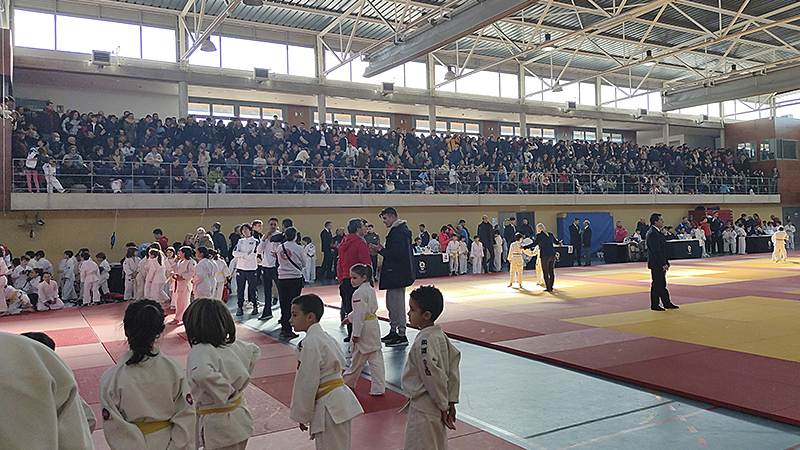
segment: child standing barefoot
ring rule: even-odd
[[[305,331],[306,335],[296,348],[299,363],[295,378],[290,409],[290,418],[298,423],[302,431],[308,430],[318,450],[349,450],[351,441],[351,420],[364,412],[353,392],[344,384],[341,374],[345,359],[338,342],[318,324],[324,310],[323,301],[313,293],[296,297],[292,300],[290,322],[295,331]]]
[[[193,258],[194,254],[194,250],[188,246],[182,246],[178,253],[178,262],[173,266],[171,276],[174,281],[174,287],[172,299],[175,306],[176,312],[171,324],[182,325],[182,317],[184,313],[189,305],[192,290],[191,279],[193,278],[196,264]]]
[[[195,414],[192,398],[181,366],[172,358],[161,353],[155,345],[156,340],[164,330],[164,312],[161,305],[153,300],[146,299],[130,303],[126,310],[123,323],[130,350],[123,355],[119,363],[105,372],[100,381],[100,402],[102,407],[103,433],[111,449],[195,449],[194,419]]]
[[[245,450],[248,439],[253,435],[253,419],[242,396],[243,391],[249,383],[256,363],[260,356],[260,349],[254,344],[237,340],[234,321],[225,304],[217,300],[202,298],[191,303],[183,316],[187,337],[192,349],[187,358],[187,378],[197,410],[197,433],[198,445],[209,449]]]
[[[343,375],[344,382],[354,391],[362,369],[369,363],[371,383],[370,395],[379,396],[385,394],[385,371],[380,332],[380,327],[377,320],[378,303],[372,281],[372,267],[362,264],[355,264],[350,271],[351,285],[356,289],[352,298],[353,310],[341,323],[353,325],[353,332],[350,343],[351,363]]]
[[[420,330],[411,347],[402,377],[402,389],[409,400],[400,412],[408,413],[405,435],[404,450],[433,450],[446,449],[447,439],[446,428],[455,429],[456,414],[455,405],[458,401],[460,385],[459,373],[460,351],[455,348],[439,326],[434,323],[444,309],[442,293],[435,286],[420,286],[412,291],[410,295],[408,316],[410,325]]]

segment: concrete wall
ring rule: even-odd
[[[181,241],[186,233],[193,233],[199,225],[209,229],[214,222],[219,221],[226,236],[232,231],[234,225],[257,218],[265,221],[271,217],[291,217],[301,234],[311,236],[315,245],[319,246],[319,232],[327,219],[333,221],[334,228],[346,225],[348,218],[363,217],[376,224],[376,228],[382,237],[387,233],[378,217],[383,204],[371,206],[349,208],[335,207],[278,207],[211,209],[107,210],[41,211],[40,217],[46,224],[42,226],[26,227],[24,212],[16,211],[0,217],[0,226],[4,233],[0,241],[16,255],[28,250],[44,250],[51,261],[55,263],[62,257],[65,249],[89,248],[93,253],[103,251],[114,261],[119,261],[124,255],[124,244],[129,241],[139,243],[151,241],[153,228],[162,228],[170,241]],[[543,222],[549,230],[555,230],[557,215],[563,212],[610,212],[615,220],[621,220],[626,228],[631,232],[640,217],[648,218],[651,212],[662,212],[667,224],[676,225],[688,210],[696,208],[697,204],[626,205],[619,204],[522,206],[507,202],[507,204],[453,207],[430,206],[424,207],[398,206],[399,217],[408,221],[410,228],[416,233],[419,223],[425,223],[430,232],[438,231],[443,224],[456,223],[462,218],[466,220],[470,233],[474,234],[483,214],[498,218],[498,212],[523,211],[534,211],[537,222]],[[735,216],[757,212],[763,218],[772,214],[781,215],[780,204],[755,204],[727,203],[720,206],[733,210]],[[110,238],[115,228],[116,217],[116,244],[113,251],[110,247]],[[28,213],[28,222],[32,222],[35,213]],[[35,237],[30,237],[31,228]],[[714,205],[706,202],[705,207]]]

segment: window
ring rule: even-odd
[[[585,140],[590,141],[595,141],[596,139],[596,132],[594,131],[586,131],[585,134]]]
[[[555,129],[549,128],[544,128],[542,134],[542,138],[547,139],[553,140],[556,138],[556,134]]]
[[[372,116],[358,115],[356,115],[356,120],[355,122],[356,126],[364,126],[371,127],[373,124],[373,120]]]
[[[480,125],[476,123],[466,123],[465,131],[469,134],[480,134]]]
[[[498,72],[483,71],[472,74],[458,81],[457,92],[474,95],[480,95],[498,97],[500,96],[500,81]]]
[[[450,122],[450,131],[452,132],[463,133],[465,129],[465,127],[464,123],[458,122]]]
[[[14,45],[20,47],[50,50],[55,50],[55,16],[52,14],[41,13],[16,9],[14,12]]]
[[[194,103],[190,102],[188,105],[188,114],[203,117],[207,117],[211,115],[210,105],[206,103]]]
[[[760,160],[762,161],[771,160],[775,159],[774,149],[771,149],[770,141],[766,140],[765,141],[761,141],[760,146]]]
[[[648,111],[661,112],[662,110],[662,102],[661,93],[657,91],[658,92],[652,92],[648,94]]]
[[[212,109],[213,113],[213,116],[217,118],[222,117],[234,117],[234,105],[224,105],[214,104]]]
[[[500,73],[500,96],[508,98],[518,98],[519,94],[519,88],[518,77],[516,74]]]
[[[251,71],[256,67],[269,69],[271,72],[283,74],[287,74],[287,49],[286,45],[259,41],[226,37],[222,37],[221,63],[223,68]]]
[[[540,78],[526,75],[525,78],[525,94],[528,99],[539,101],[542,101],[544,95],[541,93],[534,95],[529,95],[535,92],[538,92],[542,90],[542,81]]]
[[[331,113],[326,113],[325,122],[327,124],[333,124],[333,114]],[[315,123],[319,124],[319,112],[315,110],[314,115],[314,123]]]
[[[784,139],[779,139],[777,143],[781,146],[778,149],[778,154],[777,159],[790,160],[798,160],[798,141],[794,140]]]
[[[259,107],[253,107],[241,106],[239,109],[239,117],[245,119],[261,119],[261,114]]]
[[[577,140],[594,141],[596,140],[596,131],[578,130],[573,130],[573,140]]]
[[[510,126],[506,126],[504,125],[500,127],[500,135],[503,136],[514,136],[515,128],[516,127]]]
[[[262,108],[262,116],[263,118],[272,120],[274,116],[278,116],[278,119],[281,120],[283,119],[283,111],[282,109],[272,108]],[[315,117],[315,122],[316,120],[316,115]]]
[[[755,142],[748,142],[746,143],[741,143],[737,144],[737,149],[747,156],[751,160],[755,158],[756,144]]]
[[[135,25],[74,17],[70,16],[58,15],[56,19],[56,50],[70,52],[91,54],[93,50],[99,50],[108,51],[119,56],[131,58],[141,58],[140,26]],[[37,32],[40,26],[36,26]]]
[[[594,83],[579,83],[579,104],[593,106],[595,106],[595,97],[596,87]]]
[[[382,117],[376,116],[374,117],[375,127],[385,129],[387,129],[391,127],[390,117]]]
[[[415,129],[421,131],[429,131],[430,129],[429,121],[427,120],[421,120],[417,119],[415,122]]]
[[[176,38],[176,34],[174,30],[154,27],[142,26],[141,31],[142,59],[166,62],[177,62]]]
[[[199,48],[190,55],[188,62],[191,65],[214,67],[221,67],[221,46],[220,37],[212,35],[208,38],[216,47],[218,51],[210,52],[205,52],[199,49]]]
[[[436,131],[439,132],[446,132],[447,130],[447,122],[445,121],[436,121]]]
[[[350,114],[340,113],[335,113],[334,116],[334,121],[339,123],[339,125],[345,125],[352,126],[352,117]]]
[[[445,81],[444,76],[448,72],[448,68],[439,64],[435,64],[435,85],[441,83]],[[451,82],[442,86],[436,89],[446,92],[457,92],[457,85],[460,81],[455,82]],[[456,69],[454,66],[454,72]]]
[[[289,45],[288,48],[288,71],[289,75],[308,77],[316,77],[315,62],[315,53],[313,48],[294,46]]]
[[[405,77],[405,87],[410,88],[427,89],[427,81],[426,77],[427,69],[425,63],[415,62],[411,61],[404,65]]]
[[[620,133],[608,133],[604,132],[603,135],[603,140],[614,142],[623,142],[623,135]]]
[[[350,64],[349,62],[343,66],[327,74],[325,78],[332,80],[345,81],[351,81]],[[325,68],[328,70],[340,64],[340,61],[334,53],[326,50],[325,53]]]
[[[529,128],[529,137],[542,137],[542,129],[540,128],[533,127]]]

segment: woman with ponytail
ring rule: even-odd
[[[163,308],[159,302],[147,298],[128,304],[123,321],[124,329],[130,350],[121,357],[119,363],[105,372],[100,381],[100,399],[104,436],[111,449],[144,449],[148,450],[183,449],[195,449],[195,411],[184,371],[175,359],[161,353],[155,343],[165,328]]]

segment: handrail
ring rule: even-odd
[[[778,180],[764,176],[746,177],[739,175],[680,175],[612,173],[608,174],[579,171],[546,171],[524,172],[489,171],[464,167],[449,171],[444,168],[418,169],[313,167],[308,165],[269,165],[259,166],[251,164],[210,165],[196,168],[198,178],[186,177],[183,165],[126,162],[119,164],[108,161],[101,163],[60,163],[56,179],[71,192],[186,193],[277,193],[282,194],[343,193],[506,194],[671,194],[676,195],[713,194],[735,194],[766,195],[778,193]],[[31,177],[31,190],[35,191],[35,177],[40,179],[40,192],[46,192],[46,181],[41,169],[36,169],[36,177],[25,165],[25,159],[13,159],[13,192],[28,192]]]

